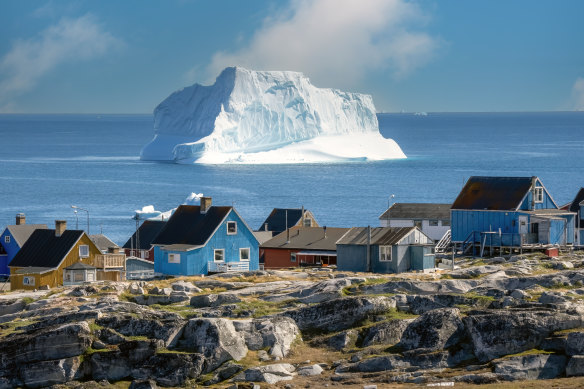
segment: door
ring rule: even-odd
[[[528,232],[528,220],[527,216],[519,216],[519,234],[527,234]]]

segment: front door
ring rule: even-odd
[[[519,216],[519,234],[527,234],[528,232],[528,220],[527,216]]]

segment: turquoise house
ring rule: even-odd
[[[337,241],[337,270],[342,271],[384,273],[399,273],[415,270],[420,271],[435,269],[435,256],[433,252],[434,245],[433,240],[416,227],[353,227]]]
[[[538,177],[470,177],[451,207],[451,240],[456,243],[467,244],[480,244],[481,248],[488,247],[518,247],[528,245],[569,245],[574,243],[575,213],[559,208],[546,188]]]
[[[203,275],[218,272],[259,270],[259,243],[252,231],[234,208],[228,206],[224,207],[212,206],[210,197],[202,197],[200,206],[184,205],[179,206],[151,244],[154,246],[154,269],[156,273],[179,276]]]
[[[10,274],[9,265],[12,260],[31,235],[36,229],[47,229],[47,225],[43,224],[32,224],[27,225],[25,215],[21,213],[16,215],[16,224],[7,226],[0,236],[0,277],[8,277]]]

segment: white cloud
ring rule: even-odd
[[[403,77],[428,62],[439,45],[439,40],[422,31],[417,30],[416,26],[425,24],[426,17],[415,4],[401,0],[370,0],[364,1],[342,0],[292,0],[291,5],[280,14],[285,16],[267,18],[260,29],[255,32],[248,45],[236,52],[216,52],[208,68],[209,75],[215,77],[224,67],[236,65],[262,70],[292,70],[305,72],[318,86],[331,86],[346,87],[356,85],[368,72],[379,69],[389,70],[394,77]]]
[[[62,64],[77,61],[88,60],[102,56],[115,47],[122,43],[111,34],[103,29],[92,15],[87,14],[76,19],[63,18],[56,24],[51,26],[33,38],[15,41],[11,50],[0,59],[0,100],[5,100],[32,89],[41,78]]]
[[[572,109],[577,110],[584,110],[584,78],[578,77],[574,84],[572,88]]]

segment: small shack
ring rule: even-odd
[[[63,269],[63,286],[74,285],[78,285],[87,282],[95,282],[97,279],[96,271],[97,273],[97,268],[93,266],[80,262],[74,264]]]
[[[416,227],[353,227],[337,241],[337,270],[344,271],[386,273],[399,273],[414,270],[424,270],[435,269],[435,258],[433,252],[433,240]]]

